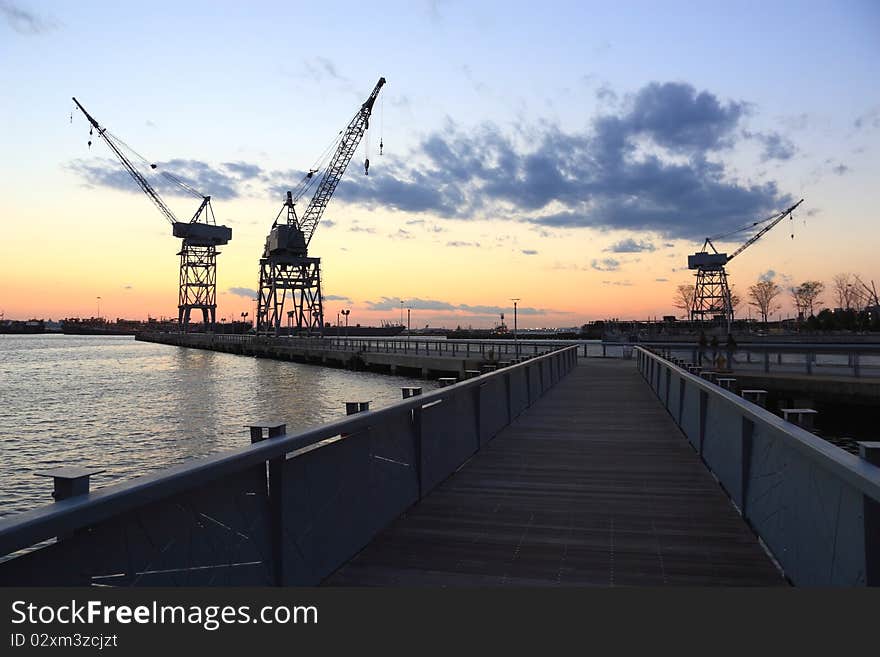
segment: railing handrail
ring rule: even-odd
[[[835,353],[880,352],[880,343],[851,343],[847,344],[833,343],[761,343],[741,342],[732,347],[722,343],[715,345],[703,345],[693,342],[651,342],[638,343],[638,346],[648,349],[659,348],[680,349],[709,351],[716,350],[720,352],[733,351],[763,351],[797,353]]]
[[[690,383],[704,391],[720,397],[733,405],[745,416],[754,422],[765,424],[781,434],[784,440],[807,456],[868,496],[880,502],[880,468],[832,444],[754,404],[706,380],[691,373],[672,362],[652,352],[644,346],[638,346],[636,350],[672,369]]]
[[[507,376],[520,368],[530,367],[546,359],[576,348],[572,346],[551,351],[525,361],[471,378],[426,394],[399,401],[382,409],[358,413],[330,423],[291,434],[283,435],[203,458],[195,459],[88,493],[0,519],[0,557],[57,535],[62,535],[149,503],[263,462],[313,446],[323,441],[345,434],[340,440],[353,439],[356,434],[389,417],[444,400],[456,392],[481,386],[496,377]]]

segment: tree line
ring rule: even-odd
[[[878,321],[877,310],[869,317],[868,309],[880,307],[877,290],[873,281],[867,282],[858,275],[850,273],[841,273],[833,276],[830,290],[835,304],[835,311],[824,307],[823,295],[826,291],[826,284],[817,280],[809,280],[785,289],[775,281],[762,279],[749,286],[747,294],[748,305],[757,309],[762,322],[766,323],[772,315],[781,309],[783,295],[787,293],[791,299],[801,321],[806,321],[811,327],[823,330],[831,330],[836,328],[853,329],[864,327],[866,319],[875,325]],[[694,287],[686,284],[677,285],[673,306],[689,313],[694,301]],[[735,312],[742,301],[735,288],[731,288],[731,304]]]

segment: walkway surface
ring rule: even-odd
[[[633,361],[591,359],[584,362],[429,495],[380,533],[363,551],[324,582],[330,586],[525,586],[784,585],[784,580],[726,496],[641,377]]]

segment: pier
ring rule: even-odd
[[[567,343],[547,340],[513,342],[509,340],[500,341],[482,340],[470,341],[349,337],[339,338],[309,338],[199,333],[138,333],[137,340],[267,358],[354,369],[370,370],[394,374],[405,373],[425,377],[433,376],[442,377],[451,375],[459,379],[469,378],[470,373],[501,367],[572,345]],[[581,347],[583,355],[587,356],[587,344]],[[598,344],[604,355],[609,349]]]
[[[0,585],[156,586],[229,585],[551,586],[560,585],[725,585],[874,586],[880,580],[880,443],[862,443],[860,457],[839,449],[660,354],[637,347],[631,360],[582,359],[575,345],[515,362],[376,411],[364,410],[311,430],[290,433],[282,420],[254,420],[249,445],[91,492],[88,478],[101,476],[79,466],[52,473],[56,502],[0,521]]]

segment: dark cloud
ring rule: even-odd
[[[234,295],[244,297],[251,299],[255,299],[258,295],[256,290],[244,287],[229,287],[227,292]]]
[[[228,162],[221,164],[228,172],[238,176],[243,179],[254,179],[260,177],[263,173],[262,169],[259,165],[238,161],[240,162]]]
[[[489,122],[467,132],[450,122],[444,129],[428,134],[412,152],[400,157],[386,157],[376,175],[347,177],[339,187],[338,197],[350,202],[414,213],[427,212],[441,217],[466,220],[476,217],[513,218],[548,227],[650,230],[669,238],[697,239],[767,215],[790,202],[790,196],[779,191],[775,182],[738,181],[724,164],[712,158],[743,137],[741,124],[747,105],[743,102],[723,102],[712,94],[683,83],[651,83],[629,98],[623,109],[596,117],[585,132],[567,133],[551,125],[519,126],[518,134],[527,136],[526,147]],[[768,152],[778,157],[786,153],[788,142],[771,138]],[[639,147],[647,143],[666,150],[673,158]]]
[[[521,253],[525,255],[537,255],[538,251],[537,250],[529,249],[525,249],[521,250]]]
[[[669,279],[668,278],[658,277],[660,278],[655,278],[655,281],[658,282],[668,282]]]
[[[832,168],[832,171],[836,174],[841,176],[851,171],[850,167],[842,163],[840,163]]]
[[[376,234],[376,229],[372,227],[368,227],[362,226],[355,224],[348,228],[349,232],[361,232],[369,234]]]
[[[259,179],[261,170],[258,166],[244,163],[224,163],[215,167],[203,161],[179,158],[157,163],[156,170],[141,172],[156,191],[165,196],[190,196],[166,178],[158,174],[163,171],[171,173],[206,195],[211,195],[213,199],[225,200],[237,198],[245,193],[249,185]],[[67,168],[83,178],[89,186],[104,187],[126,191],[138,191],[139,187],[117,161],[105,158],[89,160],[76,159],[67,164]]]
[[[34,13],[23,8],[7,0],[0,0],[0,15],[13,30],[21,34],[34,35],[41,34],[52,30],[57,27],[57,23],[53,20],[41,18]]]
[[[323,298],[324,301],[343,301],[349,303],[354,303],[350,297],[339,295],[324,295]]]
[[[606,258],[601,260],[593,259],[591,262],[591,267],[596,270],[601,271],[617,271],[620,267],[620,261],[613,258]]]
[[[775,279],[777,275],[776,271],[772,269],[768,269],[768,270],[764,272],[759,275],[759,280],[767,282],[767,281],[771,281]]]
[[[638,241],[633,238],[626,238],[612,245],[604,250],[609,252],[622,253],[649,252],[655,251],[656,249],[655,245],[649,241],[643,240]]]
[[[756,133],[744,131],[743,136],[748,139],[753,139],[758,141],[762,144],[763,148],[761,155],[761,161],[764,162],[774,159],[779,160],[789,160],[796,154],[797,150],[792,141],[777,132],[761,133]]]

